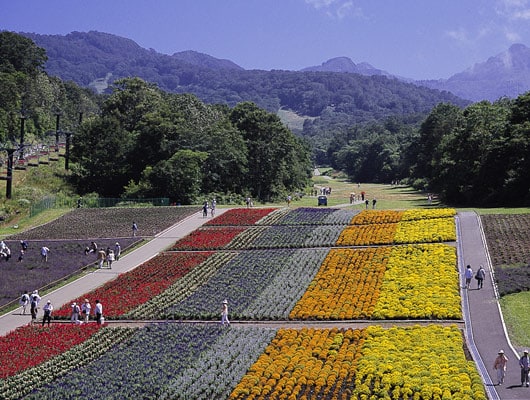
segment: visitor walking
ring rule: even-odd
[[[98,259],[97,257],[98,263],[98,265],[99,269],[103,268],[103,265],[106,259],[106,254],[105,250],[101,249],[98,253]]]
[[[96,319],[97,324],[101,325],[103,322],[103,307],[100,301],[96,299],[95,303],[94,312]]]
[[[44,327],[46,321],[48,322],[48,326],[50,326],[51,320],[52,318],[53,306],[50,300],[49,299],[45,305],[44,304],[43,310],[44,314],[42,322],[42,326]]]
[[[22,315],[25,315],[26,313],[27,306],[29,305],[30,301],[30,297],[27,291],[25,291],[22,295],[20,299],[20,304],[22,307]]]
[[[221,325],[230,325],[230,323],[228,317],[228,302],[226,299],[222,302],[221,319]]]
[[[121,255],[121,246],[118,241],[117,243],[116,241],[114,252],[115,260],[118,261]]]
[[[114,251],[110,249],[109,248],[106,257],[107,265],[110,270],[112,268],[112,264],[115,259]]]
[[[465,277],[465,287],[466,289],[470,289],[470,286],[471,280],[473,277],[473,271],[470,265],[468,265],[466,266]]]
[[[477,278],[478,289],[479,289],[483,288],[483,284],[486,274],[485,270],[482,264],[480,266],[475,276],[476,280]]]
[[[494,362],[494,366],[493,367],[496,372],[497,376],[497,385],[503,385],[505,376],[508,358],[504,355],[504,350],[500,349],[502,350],[499,350],[498,355],[495,360]]]
[[[85,299],[83,305],[82,303],[81,310],[83,315],[83,319],[85,323],[88,323],[91,310],[91,305],[88,299]]]
[[[71,322],[74,323],[78,324],[79,322],[80,307],[79,306],[75,301],[71,306],[72,309],[71,314]]]
[[[530,361],[529,354],[528,350],[524,350],[523,354],[524,355],[520,357],[519,363],[521,370],[521,386],[525,386],[528,387],[530,386],[529,381],[529,375]]]
[[[132,236],[134,237],[136,236],[138,231],[138,227],[137,223],[133,221],[132,226]]]

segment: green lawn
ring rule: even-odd
[[[528,311],[528,306],[530,303],[530,292],[523,292],[504,296],[500,301],[504,319],[508,330],[510,339],[513,345],[520,349],[530,347],[530,336],[528,332],[530,332],[530,319]]]

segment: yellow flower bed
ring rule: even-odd
[[[391,247],[379,247],[377,248],[355,249],[331,249],[317,274],[302,297],[293,308],[289,316],[292,319],[337,319],[342,320],[347,319],[370,318],[377,301],[386,264],[391,252]]]
[[[364,210],[359,213],[353,217],[350,223],[352,225],[367,225],[374,224],[391,223],[395,223],[399,222],[402,218],[404,211],[388,210]]]
[[[384,244],[392,244],[398,224],[394,223],[380,223],[382,224],[362,225],[355,225],[344,228],[336,242],[336,246],[362,246]]]
[[[388,262],[377,302],[372,317],[378,319],[416,318],[455,319],[461,319],[460,297],[458,282],[457,259],[455,247],[443,244],[424,244],[416,245],[394,246]]]
[[[449,241],[456,241],[456,232],[455,223],[453,218],[432,218],[434,219],[429,219],[402,221],[397,224],[397,228],[394,236],[393,243],[431,243]]]
[[[361,351],[362,355],[358,362],[356,376],[351,398],[353,400],[384,399],[461,400],[487,400],[482,381],[473,362],[466,359],[463,349],[462,332],[456,327],[444,327],[432,325],[427,327],[396,328],[386,329],[374,326],[366,328],[366,337]]]
[[[456,214],[456,210],[452,208],[442,208],[438,209],[411,209],[404,211],[404,213],[401,220],[403,221],[416,220],[438,218],[453,218]]]
[[[287,399],[324,398],[348,398],[353,384],[359,353],[363,340],[363,331],[359,330],[317,329],[305,329],[279,329],[277,335],[231,393],[230,399]]]

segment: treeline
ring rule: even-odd
[[[311,175],[310,149],[284,126],[277,116],[259,108],[251,102],[240,103],[232,109],[223,105],[206,105],[192,95],[166,93],[138,78],[128,78],[116,82],[114,92],[103,102],[100,114],[83,124],[81,133],[74,137],[72,156],[73,163],[72,180],[80,193],[95,192],[107,197],[169,197],[174,203],[187,204],[196,202],[206,195],[215,194],[219,197],[230,197],[235,201],[238,197],[249,196],[262,201],[270,201],[305,188]]]
[[[418,120],[393,117],[381,122],[354,126],[333,138],[327,155],[335,168],[345,171],[352,181],[389,183],[395,181],[407,182],[417,189],[437,193],[444,203],[461,206],[530,206],[530,182],[528,175],[530,168],[530,92],[513,100],[503,99],[493,103],[485,101],[462,108],[446,103],[438,104],[425,119]]]

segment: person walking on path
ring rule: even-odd
[[[228,302],[226,299],[222,302],[221,319],[221,325],[230,325],[230,323],[228,317]]]
[[[102,324],[103,312],[103,307],[100,301],[96,299],[95,303],[94,312],[96,319],[97,324],[100,325]]]
[[[529,354],[528,350],[524,350],[524,352],[519,361],[519,365],[521,369],[521,386],[527,385],[526,386],[526,387],[530,387],[529,380],[529,375],[530,361]]]
[[[121,247],[118,241],[117,243],[116,241],[115,246],[114,252],[115,260],[117,261],[119,260],[121,253]]]
[[[112,264],[115,259],[114,251],[110,249],[108,249],[106,256],[107,265],[109,269],[112,269]]]
[[[76,324],[79,323],[79,319],[80,309],[79,304],[78,306],[76,302],[73,302],[71,308],[72,308],[71,317],[71,322]]]
[[[46,321],[48,322],[48,326],[50,326],[51,320],[52,318],[53,306],[50,300],[48,300],[46,304],[45,304],[43,308],[44,314],[42,322],[42,327],[44,327]]]
[[[22,307],[22,314],[25,315],[26,313],[27,305],[29,305],[30,301],[30,297],[27,291],[25,291],[22,295],[20,300],[20,304]]]
[[[483,284],[486,274],[483,265],[480,265],[475,277],[477,279],[478,289],[482,289],[483,288]]]
[[[215,216],[216,204],[216,199],[214,198],[211,203],[211,217],[214,217]]]
[[[37,290],[33,291],[33,292],[31,296],[30,305],[30,310],[32,318],[32,322],[34,322],[37,318],[38,309],[38,305],[40,301],[40,297]]]
[[[473,271],[470,265],[468,265],[466,266],[465,277],[465,287],[466,289],[470,289],[471,280],[473,277]]]
[[[81,309],[83,315],[83,319],[85,323],[88,323],[91,310],[91,305],[88,299],[85,299],[84,303],[82,304]]]
[[[508,359],[505,355],[503,349],[499,350],[498,355],[495,360],[494,363],[493,367],[496,372],[497,376],[497,384],[501,386],[504,382],[504,381]]]
[[[106,259],[106,255],[107,257],[105,250],[101,249],[98,253],[98,259],[97,257],[98,263],[99,270],[103,268],[103,265]]]
[[[132,227],[132,236],[135,237],[138,231],[138,226],[136,222],[134,221],[133,220]]]

